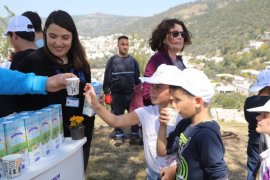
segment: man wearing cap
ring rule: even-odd
[[[4,34],[4,35],[8,37],[10,42],[16,53],[13,56],[13,57],[10,69],[14,70],[18,69],[19,62],[23,60],[24,56],[25,57],[37,48],[35,44],[35,30],[31,22],[27,17],[23,16],[14,16],[8,21],[8,26]]]
[[[270,99],[270,70],[263,70],[258,74],[257,79],[254,85],[250,88],[250,92],[257,95],[252,96],[247,98],[244,105],[244,112],[245,118],[248,123],[248,135],[249,137],[247,149],[247,157],[248,155],[247,163],[247,167],[248,171],[247,176],[247,180],[255,180],[255,176],[258,168],[257,169],[260,157],[259,159],[259,154],[262,149],[260,149],[260,145],[262,145],[261,138],[260,140],[260,135],[256,130],[257,125],[256,116],[259,114],[255,112],[251,112],[247,111],[247,109],[252,108],[263,105],[264,104]]]
[[[270,135],[270,100],[268,100],[265,104],[261,106],[248,109],[246,110],[249,112],[254,112],[259,113],[256,117],[257,123],[256,132],[260,133],[264,133],[268,135]],[[260,166],[258,174],[258,178],[259,180],[263,180],[270,179],[270,149],[268,149],[260,153]]]
[[[35,30],[31,22],[27,17],[23,16],[14,16],[9,20],[7,28],[4,34],[4,35],[8,37],[11,44],[15,51],[15,52],[12,57],[10,68],[10,69],[15,70],[17,70],[24,58],[32,52],[37,48],[35,44]],[[17,96],[0,96],[0,104],[1,108],[0,111],[0,116],[5,116],[14,112],[17,110],[17,103],[15,97]]]

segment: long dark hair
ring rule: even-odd
[[[69,57],[73,61],[74,65],[74,69],[78,71],[79,70],[83,69],[88,73],[90,74],[90,66],[87,60],[86,54],[84,49],[82,45],[79,40],[77,29],[73,20],[71,16],[66,12],[61,10],[56,10],[58,11],[53,11],[48,17],[46,20],[44,27],[44,36],[45,48],[48,52],[49,50],[47,44],[46,32],[49,26],[53,23],[63,28],[72,33],[72,44],[70,49],[68,53],[68,59]],[[59,60],[60,59],[54,56],[50,53],[53,58],[52,58],[55,62],[56,64]]]
[[[159,51],[165,50],[166,49],[166,45],[164,44],[164,40],[166,37],[170,29],[174,27],[176,23],[182,26],[183,30],[185,33],[186,34],[184,38],[184,45],[182,50],[182,52],[186,44],[187,45],[188,45],[192,43],[191,40],[191,34],[187,29],[183,22],[177,19],[165,19],[153,30],[151,38],[149,40],[149,44],[152,50],[154,51],[158,50]]]

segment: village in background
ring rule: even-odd
[[[265,0],[254,1],[252,0],[218,0],[214,1],[209,0],[195,1],[171,8],[165,12],[149,17],[129,17],[99,14],[88,15],[84,16],[73,16],[78,29],[81,41],[86,51],[91,68],[92,81],[98,81],[102,83],[106,63],[109,58],[117,53],[117,38],[123,34],[128,35],[130,42],[130,46],[129,53],[135,57],[139,63],[142,76],[149,57],[155,53],[149,47],[148,42],[152,29],[163,19],[167,17],[172,17],[180,18],[186,23],[188,28],[192,34],[192,45],[185,48],[184,52],[181,54],[187,67],[193,67],[203,70],[211,79],[216,91],[216,94],[211,105],[211,113],[214,119],[221,121],[228,121],[245,122],[243,114],[243,108],[244,100],[250,95],[249,90],[250,86],[254,83],[256,76],[261,70],[270,68],[270,23],[264,19],[268,11],[270,13],[270,2]],[[0,62],[6,61],[12,49],[5,36],[0,36]],[[0,17],[0,33],[3,34],[7,22],[10,17]],[[7,9],[10,13],[10,16],[14,15],[11,10]],[[118,25],[111,24],[113,22]]]

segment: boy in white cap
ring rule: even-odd
[[[256,116],[257,121],[257,125],[256,130],[258,133],[265,133],[269,135],[270,135],[270,100],[268,100],[265,104],[265,105],[253,108],[247,109],[248,112],[256,112],[260,114]],[[266,150],[260,154],[261,159],[260,170],[259,168],[258,179],[261,180],[270,179],[270,149],[268,149]]]
[[[163,157],[157,156],[156,151],[156,146],[157,134],[159,127],[159,111],[164,108],[170,105],[170,98],[169,85],[166,84],[170,83],[175,77],[181,78],[181,71],[176,66],[164,65],[160,65],[152,77],[144,77],[140,78],[142,81],[147,82],[152,84],[151,90],[150,92],[153,105],[141,107],[132,112],[121,115],[115,115],[110,112],[103,107],[96,98],[94,94],[93,88],[89,85],[86,86],[86,91],[85,96],[89,104],[100,117],[103,120],[108,124],[113,127],[128,127],[136,124],[141,123],[142,127],[144,148],[145,156],[147,167],[147,180],[156,180],[160,178],[160,174],[164,174],[166,178],[170,179],[175,178],[168,175],[175,174],[176,168],[175,169],[176,161],[176,154]],[[169,126],[167,130],[167,134],[175,129],[175,126]],[[179,115],[176,122],[178,122],[182,119]],[[172,169],[168,167],[173,166]],[[175,173],[171,173],[172,170]]]
[[[157,143],[157,151],[159,156],[165,156],[177,151],[179,162],[177,167],[178,169],[176,179],[204,180],[215,179],[223,180],[228,178],[226,164],[224,160],[224,147],[220,133],[220,128],[216,121],[213,121],[209,113],[209,104],[211,99],[214,94],[214,89],[208,77],[201,71],[194,69],[184,69],[181,74],[181,78],[175,78],[175,81],[169,85],[172,85],[170,89],[173,99],[172,104],[172,108],[175,108],[183,118],[190,118],[188,119],[183,119],[177,126],[177,132],[173,132],[167,139],[166,136],[168,117],[167,110],[162,109],[160,113],[160,126]]]
[[[266,148],[264,148],[261,139],[266,139],[267,135],[260,138],[260,134],[255,130],[257,125],[256,116],[260,113],[252,112],[248,112],[247,109],[252,108],[259,106],[261,106],[267,102],[270,98],[270,70],[267,69],[262,71],[257,75],[256,83],[255,81],[254,85],[250,88],[250,92],[257,95],[255,95],[247,98],[244,104],[244,112],[245,118],[248,123],[248,134],[249,140],[248,138],[247,155],[248,156],[247,163],[247,180],[253,180],[257,179],[255,178],[257,171],[259,167],[258,164],[260,158],[259,155],[261,150]]]

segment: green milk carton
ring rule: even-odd
[[[6,147],[5,142],[4,129],[2,121],[3,121],[3,118],[0,118],[0,159],[4,156],[6,155]],[[1,159],[0,161],[0,180],[4,175],[4,171]]]
[[[41,110],[47,113],[49,117],[51,122],[50,135],[51,135],[50,142],[51,149],[54,150],[58,148],[59,146],[59,141],[58,137],[59,133],[59,121],[57,117],[56,118],[56,114],[57,112],[51,108],[48,107],[44,108]]]
[[[4,130],[6,145],[7,154],[22,154],[23,157],[22,168],[23,169],[29,166],[29,159],[28,148],[25,130],[24,121],[23,119],[17,116],[12,117],[10,116],[8,117],[6,117],[4,121],[2,121],[4,128]]]
[[[61,104],[53,104],[49,106],[55,111],[55,112],[57,119],[58,117],[59,133],[59,141],[60,145],[64,143],[64,136],[63,123],[62,108]]]
[[[27,115],[20,116],[22,117],[20,118],[24,119],[25,128],[27,140],[29,155],[30,164],[31,164],[37,161],[41,158],[42,151],[42,147],[41,140],[42,142],[41,129],[41,125],[39,117],[37,114],[31,114]]]
[[[38,115],[40,123],[41,123],[41,136],[42,152],[42,156],[46,156],[50,154],[52,150],[51,151],[50,143],[51,133],[50,135],[51,122],[50,118],[47,112],[40,110],[38,112],[37,110],[34,114]]]

